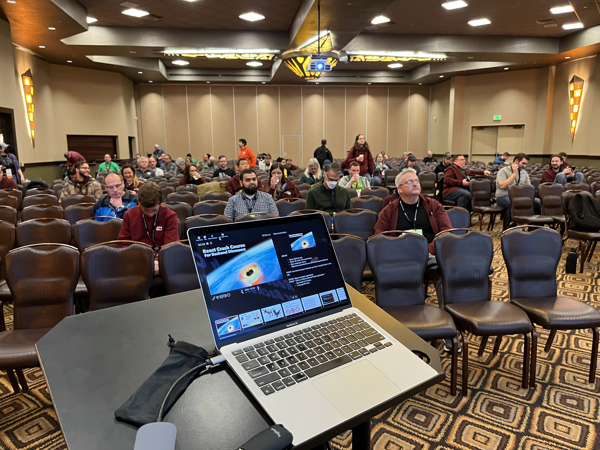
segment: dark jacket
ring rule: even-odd
[[[323,164],[325,160],[329,160],[329,161],[333,162],[333,158],[332,154],[328,148],[324,146],[321,146],[314,151],[314,155],[313,155],[318,161],[321,167],[322,168],[323,168]]]
[[[310,209],[323,211],[333,215],[338,212],[351,208],[351,202],[350,195],[346,189],[336,185],[335,190],[335,195],[336,199],[335,204],[335,208],[332,202],[332,197],[329,196],[322,182],[317,184],[314,184],[308,192],[306,202],[306,209]]]
[[[459,167],[455,164],[453,164],[447,168],[444,175],[444,179],[443,198],[445,198],[451,193],[459,189],[464,189],[465,188],[462,183],[464,179]],[[465,170],[467,176],[484,175],[484,171],[480,170]]]
[[[217,178],[221,179],[226,178],[224,177],[230,178],[236,175],[236,172],[231,168],[227,168],[224,170],[219,167],[218,169],[214,171],[213,176],[213,178]]]
[[[444,162],[440,162],[436,167],[434,170],[435,174],[437,175],[440,173],[444,173],[446,169],[452,165],[453,164],[446,166],[442,163]]]
[[[363,176],[367,173],[373,176],[374,170],[374,164],[372,156],[370,150],[355,150],[354,147],[349,151],[347,158],[341,165],[342,170],[348,168],[351,162],[356,161],[356,158],[361,155],[364,155],[364,158],[362,162],[360,162],[360,170],[359,175]]]
[[[432,228],[435,235],[442,231],[447,230],[452,228],[450,220],[442,205],[438,201],[422,195],[420,195],[420,200],[426,210]],[[374,228],[375,235],[383,232],[395,230],[397,226],[398,218],[399,202],[399,198],[389,204],[381,211],[377,222]],[[433,240],[428,246],[430,254],[435,254],[435,248]]]

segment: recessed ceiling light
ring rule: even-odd
[[[67,60],[67,63],[71,63],[74,61],[70,60]]]
[[[579,29],[583,28],[584,27],[582,23],[580,22],[574,22],[576,23],[571,23],[562,25],[562,28],[566,30]]]
[[[247,66],[256,67],[262,66],[264,64],[258,61],[251,61],[246,63]]]
[[[474,59],[474,57],[473,56],[469,56],[468,59]]]
[[[390,22],[390,19],[388,17],[381,15],[376,17],[371,21],[371,24],[377,25],[378,24],[386,23]]]
[[[142,74],[143,72],[142,71],[138,71],[138,74]]]
[[[318,82],[314,83],[318,85],[320,83]]]
[[[210,84],[210,81],[205,82],[208,84]]]
[[[422,85],[422,83],[419,83],[419,85]]]
[[[491,21],[489,19],[485,18],[480,18],[482,19],[475,19],[468,22],[469,25],[475,27],[480,26],[487,25],[491,24]]]
[[[371,84],[369,81],[368,85],[372,85]]]
[[[265,19],[265,16],[262,15],[257,13],[251,12],[250,13],[246,13],[239,16],[239,18],[240,18],[247,21],[256,21]]]
[[[87,24],[91,24],[97,22],[97,19],[92,17],[86,17],[86,20]]]
[[[39,47],[40,49],[44,49],[46,47],[44,45],[40,45]]]
[[[457,0],[459,1],[450,1],[442,4],[442,5],[445,9],[450,10],[462,8],[466,7],[469,5],[467,3],[461,0]]]
[[[572,12],[574,11],[574,8],[570,5],[564,5],[566,6],[555,7],[551,8],[550,11],[553,14],[562,14]]]
[[[266,84],[267,83],[263,81],[262,84]]]
[[[399,63],[391,63],[393,64],[388,64],[388,68],[393,68],[391,69],[403,67],[403,64]]]
[[[572,57],[567,56],[567,57],[564,58],[567,59],[567,60],[571,58]]]
[[[122,14],[134,17],[140,18],[149,15],[149,12],[141,10],[135,8],[131,8],[126,10],[122,11]]]
[[[507,67],[505,67],[504,70],[509,70],[509,68]]]
[[[441,75],[438,77],[443,78],[444,78],[444,75]]]
[[[183,65],[188,65],[190,64],[189,61],[179,60],[176,60],[172,61],[172,64],[176,65],[185,66]]]
[[[56,29],[55,27],[48,27],[48,30],[53,31],[57,30]]]
[[[17,2],[14,0],[7,0],[8,4],[9,3],[15,4]]]
[[[132,54],[136,54],[137,52],[133,50],[130,50],[131,55]]]
[[[150,79],[149,83],[153,83],[152,79],[151,81]]]

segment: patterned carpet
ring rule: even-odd
[[[442,363],[447,375],[446,381],[372,419],[372,449],[377,450],[499,450],[505,449],[540,450],[560,449],[564,450],[600,448],[600,375],[593,386],[587,382],[591,334],[586,331],[558,332],[551,350],[546,354],[543,350],[548,334],[539,328],[537,388],[529,390],[521,389],[522,338],[504,337],[497,357],[491,354],[494,339],[490,339],[483,357],[476,356],[480,340],[469,335],[470,353],[469,395],[451,397],[449,391],[450,356],[442,351]],[[9,381],[3,373],[0,377],[0,449],[25,449],[58,450],[66,447],[41,370],[32,369],[25,372],[31,391],[26,394],[13,395]],[[569,247],[575,247],[575,242],[568,240],[558,269],[559,295],[579,299],[600,308],[599,251],[587,265],[584,274],[569,275],[564,273],[564,260]],[[493,233],[495,250],[492,294],[495,300],[508,300],[508,282],[496,229]],[[333,449],[351,449],[351,432],[341,435],[332,442]],[[6,306],[4,310],[8,328],[12,327],[12,307]],[[374,286],[366,282],[362,290],[373,301]],[[435,305],[438,301],[433,297],[427,301]]]

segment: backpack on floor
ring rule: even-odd
[[[581,231],[600,232],[600,202],[592,196],[580,194],[576,194],[571,200],[569,204],[569,212],[570,216],[569,225],[569,229],[577,231]]]

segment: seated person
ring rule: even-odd
[[[162,169],[157,166],[157,161],[154,157],[150,157],[149,159],[148,157],[148,166],[150,170],[154,171],[155,175],[155,177],[164,177],[164,173],[163,169]]]
[[[200,175],[195,164],[191,164],[186,166],[184,172],[184,176],[180,179],[179,186],[192,185],[200,185],[205,183],[204,179]]]
[[[162,163],[161,168],[165,173],[167,172],[171,172],[172,174],[176,174],[177,169],[177,165],[173,162],[171,156],[168,154],[164,154],[162,157],[163,165]]]
[[[130,164],[126,164],[121,170],[121,174],[123,178],[125,185],[125,189],[133,193],[135,193],[141,186],[144,183],[138,179],[136,174],[133,168]]]
[[[102,196],[94,205],[91,217],[96,217],[96,221],[109,221],[111,217],[123,219],[125,212],[133,207],[137,206],[137,195],[125,189],[125,185],[122,176],[118,173],[110,173],[105,176],[105,187],[108,192],[108,194]]]
[[[424,163],[437,162],[437,159],[433,157],[432,152],[428,150],[427,155],[427,157],[423,158],[423,161]]]
[[[4,166],[0,166],[0,189],[3,190],[17,190],[18,186],[15,181],[14,181],[6,176],[5,177],[5,172],[6,168]]]
[[[99,172],[108,172],[119,173],[120,171],[119,167],[116,163],[112,162],[111,155],[109,154],[105,154],[104,157],[104,162],[99,166],[98,171]]]
[[[293,162],[291,158],[288,158],[286,161],[286,167],[289,172],[294,171],[299,169],[299,167],[293,164]]]
[[[572,165],[567,161],[568,155],[564,152],[560,152],[559,155],[560,156],[562,161],[562,165],[565,167],[572,168]]]
[[[179,157],[180,158],[177,158],[175,162],[177,169],[175,175],[182,174],[183,174],[186,166],[187,165],[185,160],[183,158]]]
[[[308,192],[306,202],[306,209],[318,210],[326,212],[332,216],[341,211],[352,208],[350,196],[347,190],[339,185],[339,181],[341,176],[341,171],[330,165],[325,167],[323,174],[323,181],[319,183],[314,184]]]
[[[136,175],[141,179],[146,179],[155,177],[155,172],[149,168],[149,161],[147,157],[142,156],[138,160],[138,167],[136,170]]]
[[[65,196],[78,195],[89,195],[94,196],[97,201],[103,194],[101,185],[94,179],[90,175],[90,171],[89,164],[84,161],[80,161],[75,164],[75,176],[73,179],[69,179],[63,188],[60,195],[59,202],[62,206],[62,201]]]
[[[469,188],[470,177],[476,175],[481,175],[490,176],[490,171],[474,170],[465,170],[466,160],[464,155],[459,154],[454,156],[454,164],[447,168],[444,175],[443,192],[443,199],[455,202],[457,206],[471,211],[471,194]]]
[[[417,159],[412,153],[408,155],[407,154],[406,160],[399,166],[399,170],[402,172],[404,169],[409,168],[414,169],[418,175],[421,171],[421,169],[417,163]]]
[[[232,196],[236,194],[242,190],[243,186],[238,173],[230,178],[226,185],[226,189]],[[237,163],[236,169],[237,169],[239,173],[247,169],[250,169],[250,165],[248,161],[244,158],[240,158]],[[261,181],[258,177],[257,182],[257,186],[259,191],[264,191],[264,189]]]
[[[558,183],[564,186],[568,182],[586,182],[583,174],[579,172],[575,173],[571,166],[568,167],[563,164],[563,161],[560,155],[552,155],[550,162],[550,167],[543,171],[541,181],[543,183],[547,182],[554,183]]]
[[[511,224],[511,203],[508,192],[511,186],[520,185],[531,185],[528,173],[525,170],[529,161],[529,157],[525,153],[520,153],[514,156],[513,162],[510,166],[506,166],[499,170],[497,174],[496,183],[497,187],[495,192],[496,202],[498,206],[503,206],[506,210],[506,223]],[[534,198],[534,208],[535,214],[541,214],[541,202],[539,198]]]
[[[271,155],[272,154],[266,153],[263,160],[259,161],[259,168],[264,171],[268,172],[271,168],[273,164],[273,163]]]
[[[440,173],[444,173],[446,169],[452,165],[452,160],[453,162],[452,155],[448,152],[446,152],[443,156],[442,162],[439,163],[434,170],[435,174],[437,175]]]
[[[228,179],[236,175],[235,171],[227,166],[228,161],[225,155],[220,155],[218,162],[218,168],[214,171],[213,175],[213,179],[216,178],[221,180]]]
[[[372,178],[372,186],[381,186],[385,177],[385,170],[392,169],[392,165],[388,162],[384,160],[384,153],[379,153],[376,157],[374,164],[374,174]]]
[[[509,153],[508,152],[504,152],[503,154],[498,156],[494,159],[493,164],[502,164],[500,165],[508,164]]]
[[[322,173],[321,168],[317,159],[312,157],[308,162],[307,167],[300,179],[300,183],[306,183],[312,185],[316,183],[321,182],[323,177]]]
[[[352,161],[349,165],[348,170],[349,174],[341,178],[339,182],[340,187],[345,188],[353,189],[359,191],[364,190],[362,189],[370,188],[370,184],[367,178],[360,175],[360,163],[356,161]]]
[[[234,221],[240,216],[253,213],[269,213],[278,216],[279,213],[272,195],[258,190],[258,178],[254,170],[248,168],[243,170],[239,175],[242,181],[242,190],[228,199],[228,202],[223,215],[229,216]]]
[[[301,198],[301,195],[298,189],[292,181],[287,179],[284,174],[285,165],[279,163],[275,163],[270,170],[268,183],[269,189],[267,193],[271,195],[275,201],[282,199],[286,199]]]

